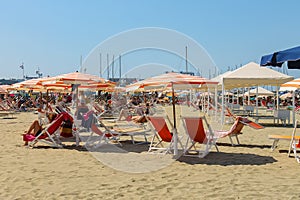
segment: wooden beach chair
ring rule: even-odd
[[[150,144],[148,152],[159,153],[171,153],[174,148],[174,139],[173,134],[168,128],[166,120],[171,124],[169,119],[166,115],[166,118],[162,116],[148,116],[148,120],[151,128],[154,133]],[[183,146],[179,138],[178,137],[178,142],[182,148],[183,150]]]
[[[202,158],[206,156],[209,152],[211,148],[211,146],[215,146],[216,150],[219,152],[218,148],[216,144],[216,137],[214,137],[213,133],[210,126],[207,121],[207,120],[204,115],[203,117],[182,117],[184,127],[186,132],[188,136],[184,150],[184,154],[182,155],[189,156],[194,156]],[[201,147],[197,149],[195,144],[201,144],[202,148]],[[205,123],[207,127],[206,131],[204,127],[204,122]],[[194,148],[194,150],[190,149]]]

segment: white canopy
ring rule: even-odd
[[[252,89],[251,90],[244,93],[245,96],[248,96],[250,92],[250,97],[251,95],[255,95],[257,94],[261,96],[273,96],[274,94],[274,93],[268,90],[261,87],[258,87],[258,93],[256,88]]]
[[[259,64],[252,62],[249,63],[233,71],[227,75],[223,77],[221,82],[222,84],[222,116],[221,118],[223,124],[224,120],[224,93],[225,89],[239,88],[244,87],[249,87],[263,85],[269,85],[278,86],[286,82],[290,81],[294,79],[292,76],[289,76],[271,69],[265,67],[261,67]],[[258,105],[258,101],[256,101],[256,108]],[[258,114],[258,109],[256,109],[256,113]]]
[[[227,75],[223,77],[223,82],[225,89],[230,89],[234,88],[247,87],[262,85],[270,85],[279,86],[279,85],[292,80],[294,79],[293,77],[276,71],[265,67],[262,67],[256,63],[252,62],[249,63],[233,71]]]
[[[222,82],[223,78],[227,76],[232,73],[232,71],[228,71],[224,73],[219,75],[220,76],[217,76],[211,79],[211,81],[219,82],[218,83],[218,89],[220,89],[221,91],[222,87]]]

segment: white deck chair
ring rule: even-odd
[[[292,150],[293,150],[294,156],[298,163],[300,163],[300,157],[297,153],[297,149],[300,149],[300,143],[299,139],[296,139],[296,131],[298,123],[298,120],[296,120],[295,125],[293,130],[291,139],[288,153],[288,158],[290,155]]]

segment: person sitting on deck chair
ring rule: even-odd
[[[31,136],[30,135],[34,136],[38,136],[43,130],[44,128],[43,126],[50,123],[56,118],[57,114],[52,112],[46,112],[46,120],[34,120],[28,129],[23,135],[23,139],[25,142],[24,146],[28,144],[28,140],[24,139]],[[41,113],[43,113],[43,112],[39,107],[38,111]]]

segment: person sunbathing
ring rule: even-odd
[[[44,126],[50,123],[56,118],[57,114],[53,112],[45,112],[46,116],[46,120],[45,120],[38,119],[40,120],[34,120],[30,126],[29,126],[28,130],[24,132],[23,137],[24,142],[25,140],[25,144],[23,145],[28,145],[28,141],[24,139],[25,137],[31,135],[36,137],[37,136],[43,131],[45,127]],[[39,109],[39,112],[42,113],[43,113],[43,111]]]
[[[122,109],[121,111],[118,119],[120,121],[124,116],[125,120],[129,121],[131,120],[137,123],[142,123],[147,122],[147,120],[146,116],[150,114],[150,104],[148,103],[146,103],[145,111],[142,107],[138,107],[142,110],[137,110],[139,111],[138,113],[136,108],[136,111],[135,111],[137,115],[135,116],[131,116],[130,112],[127,110]]]

